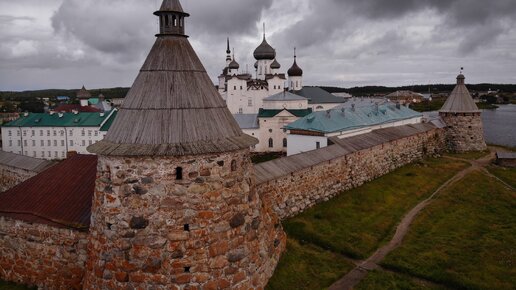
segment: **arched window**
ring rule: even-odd
[[[173,21],[173,26],[176,27],[177,25],[177,18],[174,14],[172,17]]]
[[[299,87],[299,81],[296,81],[296,87]]]
[[[291,86],[293,89],[294,86],[294,82],[292,80],[291,82]]]
[[[283,147],[286,148],[288,144],[287,138],[284,138],[283,141]]]
[[[231,165],[231,171],[233,171],[233,172],[237,170],[237,162],[234,160],[232,160]]]
[[[182,180],[183,178],[183,168],[181,167],[177,167],[176,170],[176,180]]]
[[[272,138],[270,138],[268,142],[269,144],[269,148],[273,148],[274,144],[272,143],[274,143]]]

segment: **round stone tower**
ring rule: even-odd
[[[184,33],[185,20],[187,16],[178,0],[165,0],[156,15],[160,17],[160,32],[154,45],[104,140],[89,147],[89,151],[99,155],[96,186],[93,203],[88,250],[87,271],[84,280],[84,289],[263,289],[272,274],[285,245],[285,237],[277,217],[255,192],[254,170],[249,157],[249,147],[257,143],[256,139],[242,133],[211,81]]]
[[[441,117],[447,126],[446,133],[446,137],[448,149],[453,152],[481,151],[487,149],[484,138],[483,125],[480,111],[474,102],[465,84],[465,76],[461,73],[457,78],[457,84],[456,86],[439,112]]]

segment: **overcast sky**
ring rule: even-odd
[[[262,23],[266,22],[268,42],[276,49],[283,72],[292,64],[293,46],[298,47],[298,63],[304,69],[305,85],[330,85],[347,87],[369,85],[405,85],[435,83],[452,83],[463,65],[468,83],[492,82],[497,83],[516,83],[516,4],[514,0],[301,0],[182,0],[185,11],[191,14],[186,23],[187,34],[213,80],[219,75],[225,63],[226,36],[230,38],[242,69],[253,66],[252,52],[261,43]],[[157,31],[157,18],[151,14],[161,5],[161,0],[0,0],[0,90],[19,90],[53,88],[78,88],[84,84],[89,88],[130,86],[155,39],[154,35]]]

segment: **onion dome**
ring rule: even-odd
[[[270,68],[273,69],[280,69],[281,67],[281,66],[277,60],[275,58],[273,62],[270,66]]]
[[[79,92],[78,90],[77,97],[79,99],[88,99],[92,97],[91,93],[89,91],[88,92],[84,86],[83,86]]]
[[[162,33],[157,35],[157,39],[104,139],[88,147],[89,152],[107,156],[175,156],[196,155],[228,152],[246,149],[258,143],[256,139],[243,133],[213,83],[200,60],[183,31],[162,29]],[[156,13],[160,18],[160,23],[163,29],[163,19],[176,17],[176,26],[178,16],[186,17],[186,13],[180,11],[179,0],[164,0],[163,7],[169,10]],[[184,17],[179,23],[184,30]]]
[[[256,60],[271,60],[275,59],[276,55],[276,51],[267,42],[264,34],[262,43],[256,48],[254,52],[254,56]]]
[[[303,75],[303,71],[297,64],[296,58],[297,59],[296,53],[294,53],[294,62],[291,68],[287,72],[290,77],[300,77]]]
[[[233,56],[233,59],[229,65],[228,67],[233,70],[234,69],[239,69],[240,65],[236,62],[235,58]]]

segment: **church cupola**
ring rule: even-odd
[[[270,67],[274,70],[282,68],[281,67],[281,66],[277,60],[275,58],[274,60]]]
[[[230,66],[228,65],[230,64],[232,59],[231,56],[231,52],[230,48],[229,37],[227,39],[227,46],[226,55],[227,53],[226,60],[226,66]]]
[[[233,53],[233,58],[231,62],[228,67],[229,68],[229,72],[231,73],[235,73],[234,70],[238,70],[240,67],[239,63],[236,60],[234,55]]]
[[[302,78],[303,74],[303,70],[298,66],[297,61],[296,48],[294,48],[294,62],[290,69],[287,71],[289,78],[290,90],[295,91],[301,90],[303,87],[303,80]]]
[[[190,15],[184,12],[179,0],[165,0],[162,5],[160,9],[153,14],[159,17],[160,27],[160,33],[156,35],[157,37],[169,35],[181,36],[188,37],[185,34],[185,17],[189,17]]]
[[[264,25],[264,30],[262,43],[256,48],[253,54],[255,59],[257,60],[257,65],[255,65],[257,72],[257,78],[260,79],[265,80],[267,75],[269,75],[273,73],[271,66],[276,57],[276,52],[274,48],[268,44],[266,39],[265,28],[265,23]]]
[[[298,66],[297,61],[296,49],[294,49],[294,62],[290,69],[287,71],[289,77],[302,77],[303,75],[303,70]]]

